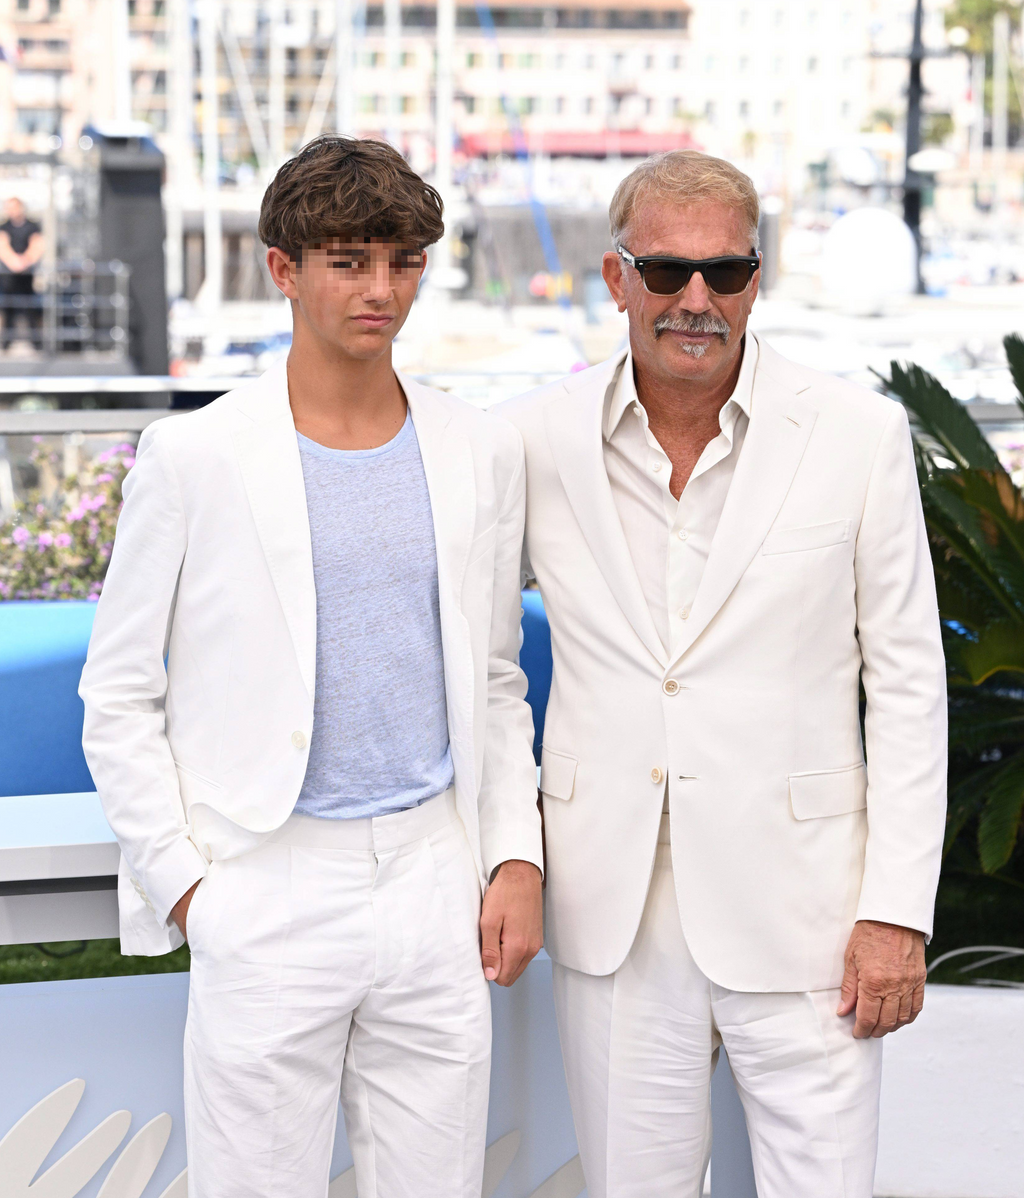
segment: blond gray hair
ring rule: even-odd
[[[665,200],[683,203],[706,200],[723,202],[742,211],[749,225],[751,245],[755,250],[758,246],[759,199],[753,183],[747,175],[725,160],[693,150],[675,150],[654,155],[648,158],[623,179],[614,193],[609,212],[611,235],[617,249],[637,210],[648,200]]]

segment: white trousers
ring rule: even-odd
[[[360,1198],[480,1198],[489,1086],[490,1036],[489,990],[481,968],[478,943],[479,882],[451,791],[412,810],[372,819],[333,821],[296,816],[249,854],[213,863],[187,913],[192,965],[185,1043],[185,1110],[190,1198],[325,1198],[340,1093]]]
[[[801,993],[743,993],[717,986],[700,971],[690,954],[681,928],[673,878],[667,814],[663,819],[651,885],[637,939],[623,965],[611,976],[595,976],[554,965],[555,1002],[570,1096],[589,1198],[699,1198],[711,1146],[710,1081],[719,1047],[726,1049],[745,1112],[759,1198],[871,1198],[875,1165],[882,1040],[854,1040],[853,1019],[836,1017],[839,990]]]

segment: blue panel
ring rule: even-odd
[[[77,691],[95,612],[95,603],[83,601],[0,602],[0,795],[49,794],[95,790],[81,747],[84,710]]]
[[[85,660],[96,604],[74,601],[0,602],[0,796],[92,791],[94,786],[80,747],[84,709],[76,691]],[[539,763],[545,712],[553,672],[548,622],[538,590],[523,592],[523,643],[520,660],[529,680],[527,699],[533,711],[535,730],[535,754]]]
[[[536,590],[523,591],[523,617],[522,621],[523,641],[520,656],[520,663],[529,681],[527,700],[532,708],[535,730],[534,750],[536,759],[539,765],[543,734],[545,714],[552,678],[552,658],[549,626],[540,593]]]

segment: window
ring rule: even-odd
[[[565,97],[556,97],[554,106],[556,114],[561,115],[565,112]]]
[[[153,16],[158,17],[163,16],[165,11],[165,0],[153,0],[153,5],[152,10]]]
[[[655,64],[654,54],[647,54],[644,61],[645,69],[650,70],[654,68]]]
[[[776,74],[781,74],[783,70],[783,58],[780,56],[776,56],[773,60],[772,70]]]
[[[587,97],[584,101],[583,110],[586,115],[592,115],[594,108],[594,101],[592,97]]]
[[[739,70],[741,74],[747,72],[749,68],[749,56],[741,56],[739,60]]]
[[[30,0],[17,0],[17,10],[22,12],[28,10],[30,6]]]
[[[589,70],[593,70],[595,66],[595,57],[592,53],[585,56],[584,63],[585,69]]]
[[[777,117],[781,116],[784,111],[784,102],[781,100],[776,100],[773,105],[773,114]]]
[[[645,114],[649,116],[653,111],[653,102],[652,98],[648,97],[644,100],[645,110]]]
[[[400,65],[403,67],[412,67],[416,65],[416,58],[414,53],[410,51],[402,51],[400,55]]]
[[[671,70],[677,70],[681,69],[682,63],[682,59],[680,55],[677,54],[672,56],[671,61]]]
[[[473,69],[481,67],[483,62],[483,55],[477,52],[469,52],[466,56],[466,64],[468,68]]]
[[[841,105],[841,116],[845,119],[849,118],[851,110],[851,106],[849,101],[844,101]]]
[[[412,96],[402,96],[400,102],[400,110],[402,114],[411,114],[417,111],[416,98]],[[473,112],[474,97],[467,97],[467,112]]]
[[[553,62],[554,69],[560,71],[565,69],[566,63],[566,57],[564,53],[560,53],[555,55]]]
[[[807,59],[807,70],[809,74],[816,73],[818,65],[818,58],[813,56]]]
[[[715,104],[713,100],[708,100],[705,105],[704,114],[705,118],[710,122],[714,122],[715,118]]]
[[[514,67],[515,63],[515,56],[510,53],[501,53],[499,56],[499,64],[502,69],[510,69]]]
[[[747,118],[749,115],[749,101],[743,100],[739,102],[738,110],[740,118]]]
[[[48,12],[50,16],[55,16],[60,14],[61,8],[61,0],[48,0]]]
[[[166,71],[157,71],[154,76],[153,87],[154,94],[166,94],[167,87],[166,83],[167,79],[166,75]]]
[[[750,16],[749,10],[745,9],[739,13],[739,23],[742,27],[748,24]]]

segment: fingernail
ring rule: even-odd
[[[493,981],[497,976],[497,972],[493,967],[488,967],[485,971],[485,978],[489,981]]]

